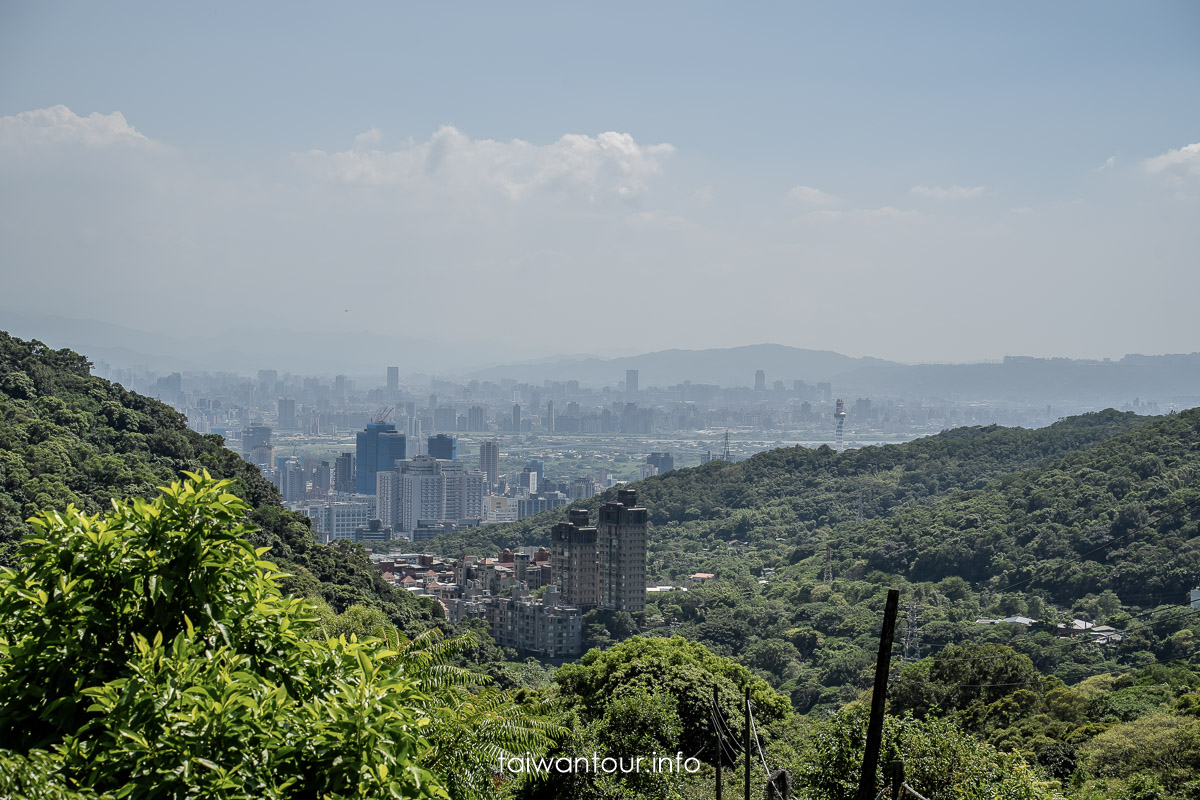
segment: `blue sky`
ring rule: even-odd
[[[1200,3],[540,4],[319,4],[9,3],[0,5],[0,165],[0,221],[6,232],[0,263],[31,307],[52,310],[49,293],[70,276],[72,302],[114,298],[114,284],[166,295],[187,291],[194,318],[230,322],[250,312],[222,288],[233,279],[272,297],[258,316],[271,324],[329,316],[305,289],[336,278],[338,304],[356,296],[349,286],[388,283],[395,295],[359,298],[367,326],[400,308],[405,325],[440,325],[428,297],[446,297],[454,319],[442,336],[470,342],[480,310],[500,304],[516,355],[573,350],[616,354],[677,346],[719,346],[771,341],[907,360],[962,360],[1016,353],[1092,355],[1200,350],[1200,328],[1181,297],[1200,293],[1200,152],[1184,149],[1200,140]],[[643,289],[611,324],[574,342],[536,342],[551,308],[593,300],[601,287],[633,280]],[[55,126],[89,137],[89,115],[117,113],[139,138],[139,151],[111,140],[30,139]],[[132,315],[149,330],[173,325],[179,315],[149,310]],[[20,117],[59,105],[75,116]],[[604,132],[624,133],[626,144],[596,144]],[[589,140],[553,149],[570,133]]]

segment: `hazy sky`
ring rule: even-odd
[[[1092,356],[1200,351],[1200,3],[537,3],[24,3],[0,1],[0,307],[91,318],[157,331],[193,332],[234,325],[390,333],[470,343],[518,357],[544,353],[628,354],[670,347],[716,347],[768,341],[907,361],[970,360],[1013,354]]]

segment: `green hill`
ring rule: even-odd
[[[744,541],[757,544],[783,538],[794,544],[808,534],[843,522],[888,517],[906,507],[929,502],[952,491],[983,488],[991,480],[1076,452],[1150,423],[1152,418],[1111,410],[1069,418],[1039,430],[992,426],[956,429],[908,443],[856,449],[839,456],[829,448],[785,448],[768,451],[741,462],[712,461],[700,467],[676,470],[634,484],[656,530],[652,537],[652,571],[661,580],[676,580],[692,573],[706,561],[695,548],[683,548],[684,542]],[[565,516],[565,510],[553,510],[513,523],[438,538],[434,544],[449,555],[521,544],[546,544],[550,527]],[[592,509],[615,497],[615,489],[574,506]]]
[[[91,376],[88,359],[69,350],[51,350],[39,341],[23,341],[0,331],[0,564],[13,562],[20,538],[30,530],[25,520],[41,509],[63,509],[70,503],[92,514],[108,509],[111,498],[155,495],[156,487],[178,479],[182,471],[208,470],[214,477],[233,479],[233,491],[253,505],[252,520],[260,529],[253,544],[273,547],[271,557],[293,576],[284,583],[288,591],[325,598],[339,612],[355,603],[378,607],[409,632],[429,627],[432,609],[387,585],[358,548],[317,545],[307,519],[282,509],[277,489],[255,468],[224,447],[220,437],[199,435],[187,427],[185,418],[165,404],[125,390],[120,385]]]

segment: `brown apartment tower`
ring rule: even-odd
[[[597,527],[589,527],[587,510],[571,509],[568,522],[558,523],[552,530],[551,560],[553,581],[561,588],[563,601],[583,607],[633,612],[644,610],[646,591],[646,550],[647,510],[637,505],[636,490],[620,489],[617,501],[604,504],[600,509]]]

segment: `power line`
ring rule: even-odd
[[[769,779],[770,776],[770,772],[765,759],[757,732],[752,711],[752,706],[748,702],[747,707],[751,724],[751,728],[754,736],[757,748],[766,774]]]

